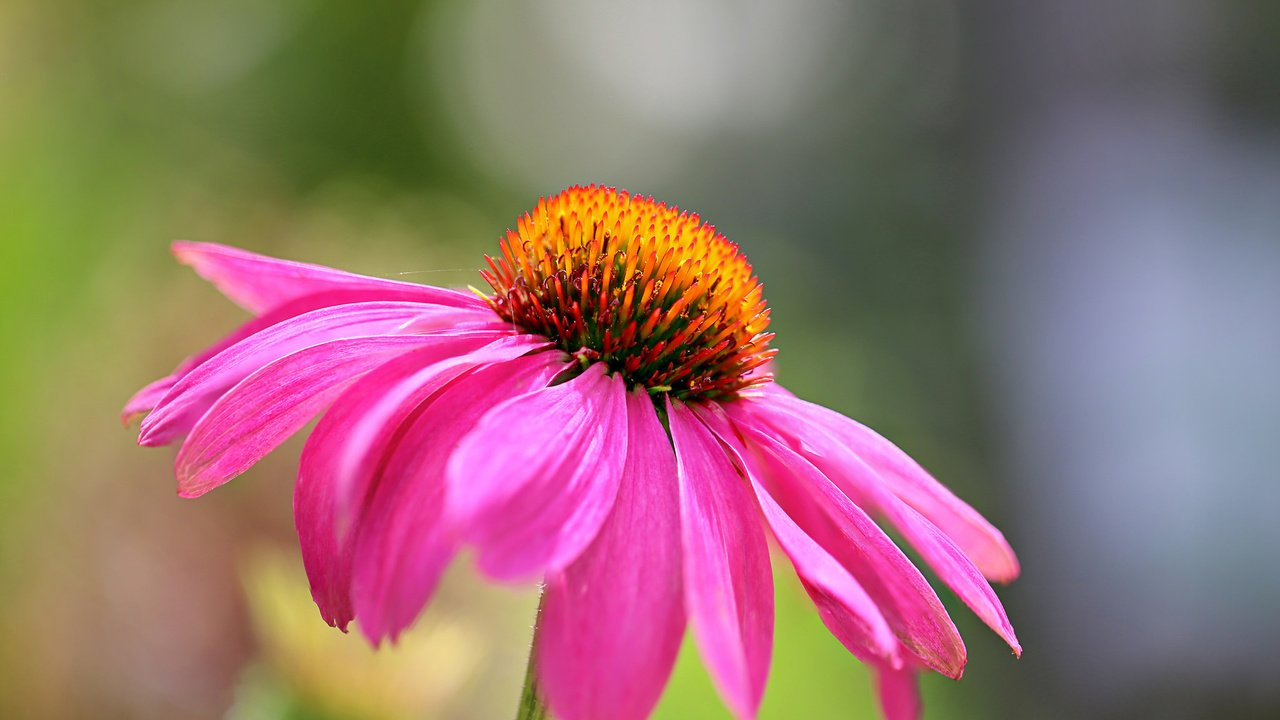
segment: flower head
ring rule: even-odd
[[[256,316],[238,330],[139,392],[124,409],[126,419],[144,414],[139,443],[163,445],[185,437],[175,463],[180,495],[200,496],[245,470],[320,413],[301,456],[294,511],[314,599],[327,622],[344,629],[353,618],[372,642],[395,637],[418,616],[447,564],[464,544],[474,548],[480,571],[497,581],[545,580],[536,662],[541,687],[557,718],[644,718],[662,693],[687,624],[725,702],[737,717],[754,717],[764,690],[772,644],[773,594],[767,536],[775,537],[834,636],[875,671],[885,713],[893,719],[918,716],[914,676],[925,669],[959,678],[965,662],[965,647],[934,590],[872,517],[894,527],[963,602],[1020,653],[1014,631],[987,580],[1009,581],[1018,575],[1018,562],[1001,534],[889,441],[851,419],[793,396],[773,381],[768,316],[760,284],[739,249],[697,217],[611,188],[585,187],[543,201],[508,233],[484,274],[494,293],[482,296],[366,277],[199,243],[176,243],[175,255]]]
[[[490,303],[497,314],[525,330],[553,338],[567,353],[588,349],[591,359],[598,359],[629,382],[684,400],[731,398],[741,389],[768,382],[766,375],[751,375],[776,353],[768,347],[768,312],[761,285],[739,249],[698,217],[644,198],[602,187],[572,188],[540,203],[501,241],[501,257],[489,259],[489,270],[481,273],[496,292]]]

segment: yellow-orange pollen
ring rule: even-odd
[[[496,313],[531,333],[543,334],[585,362],[598,360],[653,393],[667,392],[680,399],[727,399],[746,388],[771,381],[759,369],[777,352],[769,347],[769,314],[761,285],[737,247],[694,214],[608,187],[574,187],[541,202],[501,242],[501,257],[487,258],[490,269],[481,273],[496,293],[488,299]]]

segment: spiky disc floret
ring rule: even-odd
[[[541,202],[502,238],[500,258],[488,257],[489,270],[481,272],[496,294],[488,298],[496,313],[526,330],[553,338],[565,351],[581,353],[579,358],[604,361],[631,383],[683,399],[734,397],[741,389],[770,381],[758,371],[777,351],[769,348],[769,314],[760,283],[735,245],[695,215],[609,187],[574,187]]]

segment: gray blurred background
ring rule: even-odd
[[[477,284],[481,257],[537,198],[576,183],[611,183],[697,211],[741,245],[759,271],[775,313],[780,380],[800,395],[861,419],[895,440],[1004,529],[1023,561],[1024,577],[1001,592],[1027,653],[1020,662],[945,592],[971,651],[964,681],[925,681],[930,718],[1280,718],[1280,378],[1280,4],[1226,0],[680,2],[329,0],[7,0],[0,4],[0,391],[0,590],[0,718],[489,718],[509,715],[519,689],[534,592],[485,587],[464,559],[403,646],[377,654],[322,623],[301,578],[288,498],[299,443],[198,503],[174,498],[170,450],[141,451],[113,419],[129,393],[237,324],[242,315],[168,257],[167,242],[183,237],[440,285]],[[823,631],[785,567],[779,570],[778,640],[763,718],[874,718],[867,674]],[[693,652],[686,646],[659,717],[725,717]]]

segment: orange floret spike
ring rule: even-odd
[[[547,336],[569,353],[589,352],[590,361],[605,362],[630,383],[684,400],[733,398],[739,390],[771,381],[767,373],[753,373],[776,353],[768,345],[769,314],[760,283],[746,259],[733,244],[695,214],[608,187],[574,187],[541,201],[506,234],[482,275],[494,291],[489,303],[499,315],[526,331]]]

